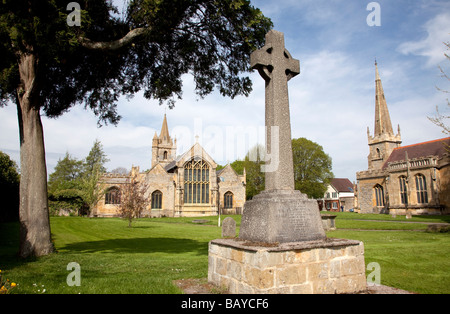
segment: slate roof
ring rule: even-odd
[[[339,192],[354,192],[353,187],[353,185],[349,179],[345,178],[335,178],[331,180],[330,184]]]
[[[173,161],[172,161],[164,167],[164,168],[166,172],[169,172],[175,168],[176,168],[176,160],[175,160]]]
[[[440,158],[449,153],[448,150],[450,146],[450,137],[421,143],[416,144],[395,148],[385,163],[383,169],[387,168],[389,163],[401,161],[405,161],[405,153],[408,152],[408,159],[413,159],[427,157],[432,156],[436,156]]]

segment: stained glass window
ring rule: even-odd
[[[152,193],[151,201],[152,203],[152,209],[161,209],[162,207],[162,192],[158,190]]]
[[[184,204],[209,204],[210,202],[209,197],[210,193],[209,168],[208,164],[202,160],[197,161],[192,159],[191,161],[184,165],[184,178],[185,182],[184,187]]]
[[[376,206],[384,206],[384,194],[383,187],[379,185],[376,185],[374,189],[375,190]]]
[[[417,195],[417,199],[418,203],[428,203],[428,199],[426,181],[425,176],[424,176],[421,174],[415,176]]]

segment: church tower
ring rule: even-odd
[[[394,149],[400,146],[401,142],[400,126],[398,126],[398,131],[396,136],[394,133],[385,97],[383,88],[378,69],[377,62],[375,61],[376,78],[375,81],[376,90],[375,109],[375,116],[374,135],[371,137],[369,127],[367,130],[369,149],[370,147],[370,153],[368,157],[368,162],[369,170],[374,170],[381,169],[388,158]]]
[[[170,137],[168,128],[167,119],[165,114],[159,138],[156,132],[153,138],[152,143],[152,168],[159,163],[164,167],[174,160],[175,160],[176,156],[176,139],[174,140]]]

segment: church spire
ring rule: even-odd
[[[167,120],[166,115],[165,113],[160,135],[160,140],[164,143],[166,143],[170,141],[170,137],[169,134]]]
[[[375,122],[374,137],[380,136],[385,134],[390,135],[394,135],[390,117],[387,105],[385,98],[384,92],[377,65],[377,61],[375,61],[376,78],[375,82],[376,88],[376,95],[375,118]]]
[[[381,169],[392,152],[395,148],[400,146],[401,142],[400,127],[398,127],[398,134],[394,135],[391,121],[385,97],[383,88],[378,69],[377,63],[375,60],[375,85],[376,89],[375,114],[375,127],[374,134],[372,137],[368,127],[367,131],[370,153],[368,157],[369,169]]]

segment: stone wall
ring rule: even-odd
[[[364,247],[362,242],[352,240],[334,239],[329,239],[325,241],[316,241],[289,243],[280,244],[274,247],[268,247],[246,246],[246,243],[235,239],[220,239],[209,242],[209,258],[208,281],[220,287],[224,287],[233,294],[249,294],[259,293],[278,294],[316,294],[353,293],[365,290],[366,286],[364,254]]]
[[[386,173],[383,171],[362,171],[357,173],[358,188],[357,191],[357,198],[358,202],[357,207],[360,211],[360,213],[379,213],[384,211],[385,207],[376,207],[376,201],[374,195],[374,187],[377,185],[381,185],[384,191],[384,195],[386,195],[385,184]]]
[[[222,214],[242,214],[242,209],[244,206],[246,200],[245,179],[245,175],[239,175],[232,169],[230,165],[228,165],[218,174],[219,184],[218,186],[219,190],[219,199],[218,203]],[[225,208],[224,199],[224,195],[228,192],[233,193],[233,201],[232,208]]]

